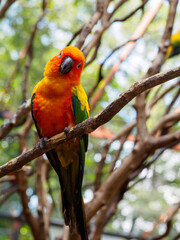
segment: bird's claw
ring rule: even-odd
[[[70,124],[69,126],[64,128],[64,133],[66,134],[66,138],[68,134],[70,129],[71,129],[71,128]]]
[[[46,137],[42,137],[44,138],[40,138],[40,143],[39,141],[40,149],[43,149],[48,138]]]

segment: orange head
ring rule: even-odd
[[[85,59],[83,54],[77,47],[69,46],[64,48],[64,49],[60,51],[59,55],[56,56],[50,59],[48,63],[47,63],[45,67],[44,76],[49,79],[55,79],[56,81],[61,80],[70,81],[72,85],[76,85],[80,83],[80,76],[85,63]]]

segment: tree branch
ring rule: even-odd
[[[121,64],[127,57],[134,47],[135,45],[135,41],[130,41],[132,42],[127,43],[123,49],[123,51],[121,55],[121,58],[115,63],[107,76],[103,79],[101,84],[98,89],[92,97],[90,103],[90,109],[91,109],[95,106],[96,102],[100,99],[104,92],[105,87],[109,84],[113,77],[116,72],[118,71]],[[154,17],[155,16],[163,1],[164,0],[159,0],[153,9],[150,9],[144,16],[138,25],[136,29],[131,37],[131,39],[136,39],[142,36],[144,33],[147,27]],[[105,26],[106,28],[108,27],[106,26]],[[104,31],[102,28],[101,31],[103,30]],[[91,43],[92,42],[88,43],[91,44]]]
[[[76,43],[76,47],[81,48],[84,43],[85,40],[88,35],[91,31],[94,26],[98,21],[101,17],[103,13],[104,9],[104,1],[102,0],[97,0],[97,7],[95,12],[88,23],[88,24],[85,25],[82,30]]]
[[[113,24],[115,22],[121,22],[125,21],[129,18],[133,16],[138,10],[143,9],[145,5],[148,1],[149,0],[143,0],[141,5],[139,6],[131,12],[126,16],[122,18],[117,19],[119,18],[117,18],[113,20]]]
[[[167,51],[167,49],[171,43],[171,41],[170,40],[173,26],[176,13],[176,9],[178,1],[179,0],[171,0],[170,3],[169,11],[167,19],[166,24],[165,30],[163,35],[159,46],[159,50],[157,55],[147,73],[145,77],[148,77],[153,75],[160,71],[161,67],[162,64],[166,55]]]
[[[174,104],[178,98],[179,96],[180,98],[180,87],[179,89],[175,95],[171,102],[167,108],[164,114],[165,115],[167,115],[170,111]]]
[[[18,173],[18,178],[20,179],[19,184],[19,193],[21,201],[23,208],[23,213],[27,222],[31,228],[31,230],[35,239],[39,239],[38,236],[39,235],[38,226],[39,226],[37,220],[33,215],[30,210],[28,203],[29,203],[29,199],[26,193],[27,187],[27,176],[25,171],[24,170],[20,170]]]
[[[30,110],[30,99],[29,99],[20,106],[17,111],[13,116],[12,119],[8,120],[9,121],[5,123],[1,126],[0,131],[0,140],[4,138],[11,130],[21,122]]]
[[[168,93],[172,90],[179,85],[180,85],[180,79],[174,84],[173,84],[165,90],[165,91],[158,95],[154,98],[153,98],[152,102],[148,105],[148,110],[149,112],[151,108],[161,99]]]
[[[95,116],[90,118],[70,129],[70,130],[66,137],[66,133],[61,133],[47,140],[45,147],[41,150],[39,143],[33,148],[26,152],[22,154],[0,167],[0,177],[12,172],[16,171],[22,168],[22,167],[33,159],[39,156],[57,146],[61,143],[63,143],[75,137],[82,135],[86,133],[87,134],[93,131],[100,126],[111,120],[123,107],[135,97],[141,93],[153,87],[163,83],[176,77],[180,76],[180,67],[178,67],[168,71],[160,73],[141,81],[134,83],[129,89],[124,92],[114,101],[106,108],[100,113]]]
[[[23,103],[27,98],[27,91],[28,77],[28,73],[30,66],[31,63],[33,59],[33,42],[37,29],[37,27],[39,23],[43,18],[45,16],[47,3],[45,0],[43,0],[42,9],[42,13],[37,20],[34,26],[32,31],[28,42],[25,49],[21,52],[21,57],[23,57],[24,58],[28,53],[28,57],[26,61],[23,77],[23,82],[22,86],[23,94]]]
[[[6,0],[5,4],[3,5],[0,11],[0,19],[2,19],[5,15],[6,12],[9,8],[16,0]]]
[[[178,109],[174,112],[174,113],[166,115],[161,119],[160,120],[152,130],[150,134],[150,135],[154,136],[156,133],[156,132],[161,130],[165,124],[171,121],[176,122],[180,120],[180,108]]]
[[[9,191],[6,191],[4,195],[0,198],[0,207],[14,192],[18,191],[19,187],[18,184],[14,184],[14,185],[10,187],[11,188],[7,190]]]
[[[141,236],[146,239],[148,238],[148,240],[151,234],[152,236],[152,234],[160,224],[166,222],[167,227],[165,232],[163,234],[150,238],[152,240],[156,240],[163,239],[163,237],[167,236],[170,231],[172,224],[172,222],[173,218],[179,209],[180,207],[180,202],[179,202],[175,204],[170,207],[169,208],[165,213],[161,214],[160,218],[155,222],[153,227],[151,231],[146,232]]]

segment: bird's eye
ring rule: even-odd
[[[81,67],[82,63],[81,62],[75,67],[78,69]]]
[[[59,58],[61,58],[63,53],[62,51],[59,55]]]

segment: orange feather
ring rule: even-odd
[[[72,110],[72,102],[71,98],[72,92],[72,87],[80,84],[80,78],[81,72],[85,62],[85,59],[82,52],[78,50],[74,47],[69,47],[63,49],[60,54],[52,58],[46,65],[44,74],[45,78],[40,81],[35,88],[32,95],[33,95],[35,92],[36,96],[33,101],[33,114],[36,121],[41,134],[44,137],[51,137],[61,132],[63,132],[65,127],[69,126],[74,126],[75,122]],[[60,73],[60,66],[62,61],[67,55],[71,57],[76,60],[71,71],[66,75]],[[82,63],[81,67],[77,69],[77,66],[81,61]]]

